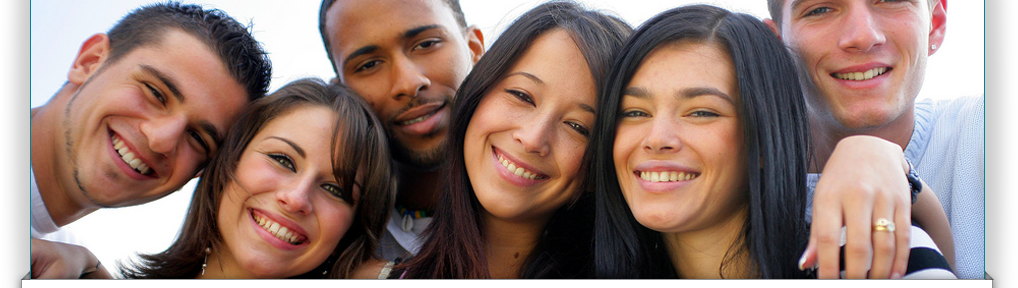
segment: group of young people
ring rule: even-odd
[[[982,277],[982,219],[972,220],[982,202],[982,140],[962,137],[982,132],[982,98],[962,98],[941,103],[916,103],[926,59],[944,39],[947,1],[769,0],[771,19],[766,20],[704,4],[666,10],[634,28],[618,18],[568,1],[552,1],[535,7],[513,21],[486,52],[481,30],[468,25],[457,0],[324,0],[319,15],[321,38],[337,76],[330,81],[302,78],[266,95],[271,63],[246,29],[221,11],[176,3],[153,4],[130,13],[107,34],[97,34],[83,43],[65,85],[48,104],[32,109],[32,278],[111,277],[86,247],[37,239],[100,208],[138,204],[163,197],[197,175],[201,176],[179,236],[166,251],[143,256],[119,269],[126,278],[914,278],[943,279]],[[937,122],[947,116],[967,121]]]

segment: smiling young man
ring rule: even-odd
[[[983,278],[983,96],[936,101],[928,99],[916,100],[922,86],[928,58],[942,46],[946,29],[946,0],[907,0],[897,1],[845,0],[825,1],[803,0],[768,0],[772,20],[766,20],[796,57],[810,116],[817,163],[812,171],[824,173],[816,183],[815,200],[850,197],[861,188],[838,189],[830,187],[849,187],[859,173],[844,173],[854,154],[838,152],[839,141],[861,139],[855,135],[867,135],[881,138],[900,153],[888,154],[894,163],[885,175],[894,175],[900,183],[902,172],[913,166],[919,177],[934,191],[948,218],[953,235],[956,274],[961,278]],[[815,211],[814,224],[840,223],[840,210],[833,209],[828,211]],[[868,193],[871,207],[859,206],[864,213],[885,208],[878,193]],[[920,200],[912,209],[940,208],[938,203]],[[886,233],[872,232],[875,245]],[[845,259],[847,265],[863,265],[858,261]],[[849,205],[845,205],[845,219],[849,219]],[[835,249],[820,253],[838,253]],[[873,250],[874,258],[881,254]]]
[[[167,3],[142,7],[126,16],[106,34],[95,34],[84,42],[73,62],[65,84],[47,104],[31,109],[32,238],[40,238],[101,208],[130,206],[153,201],[177,190],[196,176],[220,144],[239,112],[252,100],[265,94],[269,83],[270,63],[264,52],[245,27],[219,10],[204,10],[200,6]],[[36,259],[37,251],[33,250],[33,277],[56,275],[43,273],[58,271],[52,259]],[[50,243],[33,240],[33,248],[39,248]]]
[[[423,242],[418,236],[428,224],[446,174],[440,168],[446,156],[446,139],[453,99],[460,84],[483,53],[483,35],[477,27],[467,26],[458,0],[324,0],[321,7],[319,27],[327,53],[337,75],[334,80],[345,84],[368,102],[385,127],[398,169],[399,181],[397,199],[379,249],[382,257],[389,260],[416,254]]]

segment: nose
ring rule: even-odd
[[[651,153],[673,153],[678,151],[682,147],[682,142],[679,136],[679,125],[674,120],[663,117],[654,118],[650,131],[643,140],[643,148]]]
[[[514,139],[522,145],[527,153],[535,153],[542,157],[546,156],[550,154],[549,136],[551,136],[555,121],[548,116],[531,118],[530,121],[523,121],[519,127],[512,133]]]
[[[392,69],[393,85],[390,94],[394,99],[398,100],[402,97],[407,97],[412,98],[417,97],[419,92],[429,87],[431,83],[428,77],[424,75],[422,68],[403,55],[402,57],[397,57],[393,60]]]
[[[867,52],[874,48],[884,43],[886,39],[879,24],[874,18],[870,9],[869,5],[854,5],[848,8],[846,22],[842,26],[841,34],[839,40],[839,47],[843,50],[849,52]]]
[[[310,198],[313,192],[318,186],[312,179],[308,179],[308,177],[304,177],[288,187],[282,187],[276,194],[277,200],[282,208],[286,211],[291,213],[305,215],[311,214],[313,211],[313,206]]]
[[[153,152],[165,155],[172,155],[175,151],[179,144],[186,140],[185,132],[187,124],[187,119],[182,115],[172,115],[165,117],[155,118],[140,125],[140,130],[146,138],[148,146]]]

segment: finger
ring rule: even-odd
[[[806,248],[801,255],[798,263],[798,267],[800,271],[804,271],[807,269],[814,269],[817,263],[817,258],[816,239],[811,235]]]
[[[841,205],[832,206],[828,204],[826,210],[817,210],[819,201],[814,203],[814,217],[811,227],[811,238],[815,238],[817,259],[817,277],[823,279],[838,279],[840,276],[840,247],[842,235],[842,211],[831,211],[842,209]]]
[[[893,262],[891,271],[892,275],[903,276],[907,270],[908,261],[910,256],[911,242],[911,213],[910,206],[904,205],[904,209],[897,209],[895,215],[895,221],[896,229],[895,233],[896,249],[895,257]]]
[[[869,278],[874,279],[887,279],[891,276],[893,262],[897,254],[895,238],[896,233],[881,227],[891,227],[891,225],[881,225],[877,226],[882,219],[889,223],[894,219],[892,211],[887,213],[879,213],[874,215],[876,220],[873,227],[872,237],[873,257],[872,266],[869,272]]]
[[[849,279],[866,279],[871,264],[872,256],[872,236],[871,232],[872,211],[873,207],[870,205],[855,205],[856,209],[846,209],[845,223],[846,229],[846,242],[844,248],[844,263],[845,277]],[[871,203],[871,199],[863,199],[862,203]]]

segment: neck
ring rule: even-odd
[[[399,184],[397,190],[396,204],[411,210],[419,210],[434,211],[437,204],[441,189],[440,181],[446,174],[441,172],[441,169],[431,170],[423,170],[398,163],[396,169],[398,174]]]
[[[485,213],[484,222],[486,243],[489,272],[492,279],[511,279],[518,278],[525,262],[537,244],[547,220],[538,220],[527,222],[515,222],[498,219],[489,214]]]
[[[72,91],[76,91],[76,85],[68,83],[45,105],[31,109],[31,167],[35,176],[40,194],[52,219],[57,226],[64,226],[79,219],[92,212],[96,211],[99,207],[87,201],[81,193],[74,182],[73,176],[60,174],[57,168],[67,166],[69,163],[62,163],[58,160],[66,158],[66,152],[58,145],[64,143],[62,136],[65,129],[61,125],[62,108],[66,106]]]
[[[666,245],[669,255],[679,277],[687,279],[748,278],[750,269],[748,252],[738,250],[735,244],[745,247],[746,243],[739,243],[743,237],[742,232],[748,211],[748,207],[743,209],[718,224],[708,228],[694,231],[667,233],[662,233],[662,237]],[[725,260],[730,260],[726,264]]]
[[[911,138],[914,128],[914,105],[900,116],[889,123],[876,127],[854,128],[846,127],[828,115],[819,115],[815,113],[809,113],[810,129],[814,153],[814,160],[809,169],[809,173],[820,173],[840,140],[846,137],[857,135],[866,135],[875,136],[897,144],[904,150]]]

